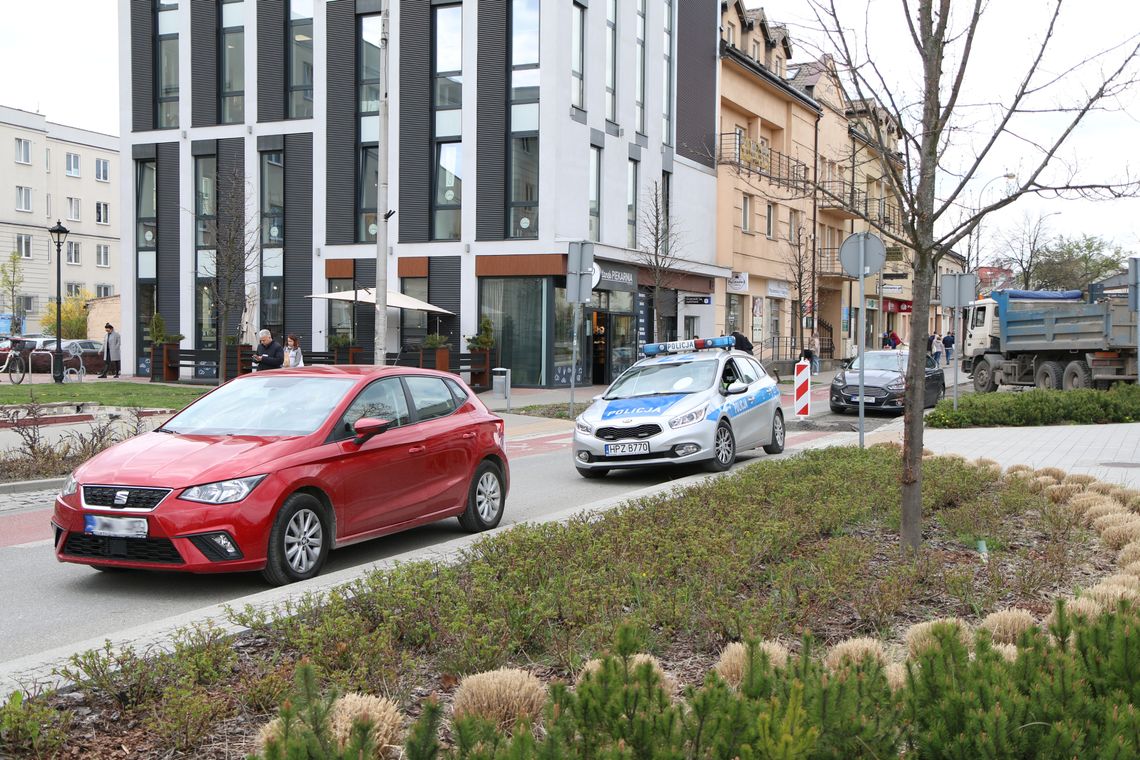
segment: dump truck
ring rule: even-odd
[[[961,346],[964,371],[972,375],[975,390],[982,393],[995,391],[1000,386],[1031,386],[1047,389],[1107,388],[1116,382],[1137,380],[1137,313],[1129,309],[1126,298],[1106,297],[1087,298],[1079,291],[1043,291],[997,290],[985,298],[970,303],[966,315],[967,335]]]

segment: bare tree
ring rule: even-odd
[[[999,237],[999,250],[996,259],[998,265],[1013,272],[1015,278],[1019,281],[1022,288],[1029,289],[1035,284],[1035,276],[1038,268],[1046,256],[1050,240],[1050,232],[1048,228],[1048,217],[1054,214],[1038,214],[1032,217],[1028,213],[1023,215],[1019,223],[1003,232]]]
[[[1116,274],[1127,268],[1126,260],[1128,256],[1121,248],[1100,237],[1086,233],[1078,237],[1059,236],[1050,242],[1045,255],[1036,270],[1035,286],[1045,289],[1066,290],[1084,289],[1089,285]]]
[[[787,268],[788,275],[795,290],[800,312],[792,315],[795,320],[794,330],[798,331],[797,347],[802,350],[805,344],[803,332],[806,298],[813,299],[812,309],[816,308],[814,301],[816,297],[814,279],[813,252],[802,224],[795,229],[790,229],[788,238],[783,240],[782,258]]]
[[[6,300],[13,316],[12,333],[21,332],[24,315],[20,313],[17,301],[19,292],[24,281],[23,262],[20,253],[16,251],[12,251],[7,262],[0,265],[0,291]],[[22,323],[18,325],[14,321],[18,319]]]
[[[679,256],[679,235],[676,224],[658,182],[654,182],[651,190],[644,199],[639,221],[639,247],[632,256],[641,267],[648,271],[653,286],[654,338],[661,341],[664,334],[664,302],[666,291],[672,288],[685,263],[684,259]]]
[[[249,193],[242,171],[236,168],[219,176],[218,187],[219,208],[216,216],[206,220],[207,234],[212,234],[215,245],[212,276],[203,283],[214,309],[218,339],[219,359],[219,382],[225,382],[227,360],[227,338],[231,333],[231,315],[240,315],[246,304],[246,278],[249,273],[257,271],[259,264],[260,240],[260,227],[256,219],[247,217],[246,210]]]
[[[877,49],[856,37],[857,19],[840,14],[838,0],[809,0],[839,70],[850,84],[858,103],[871,104],[860,124],[887,192],[902,204],[900,224],[889,224],[874,215],[857,210],[862,220],[887,240],[909,247],[914,255],[913,324],[924,330],[929,318],[931,287],[940,257],[966,239],[987,215],[1028,195],[1056,198],[1112,198],[1138,195],[1140,184],[1129,178],[1113,180],[1084,176],[1060,154],[1091,112],[1113,107],[1118,97],[1135,84],[1140,53],[1140,33],[1078,61],[1057,40],[1064,0],[1052,0],[1050,16],[1028,61],[1006,59],[1007,66],[1018,71],[1018,81],[1005,96],[991,102],[973,104],[963,89],[973,50],[989,6],[984,0],[956,4],[953,18],[950,0],[904,0],[898,5],[911,43],[891,52],[912,56],[909,61],[896,61],[890,73],[870,51]],[[903,456],[901,542],[906,549],[917,551],[921,546],[924,352],[910,351],[907,369]],[[962,201],[972,183],[992,172],[999,149],[1014,144],[1025,154],[1020,175],[998,200],[960,214]],[[962,141],[972,136],[971,150],[961,151]]]

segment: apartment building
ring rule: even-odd
[[[40,319],[49,303],[56,298],[55,251],[48,230],[58,218],[70,231],[63,254],[62,278],[63,294],[105,298],[118,292],[119,270],[119,185],[118,138],[48,121],[43,115],[0,106],[0,143],[7,153],[0,153],[0,186],[5,187],[9,199],[0,208],[0,253],[5,263],[12,252],[19,254],[22,282],[13,304],[8,293],[0,293],[0,314],[13,314],[22,332],[31,333],[41,330]]]
[[[714,0],[431,0],[119,0],[121,40],[122,151],[131,157],[134,182],[124,184],[120,201],[133,217],[125,229],[124,308],[124,364],[144,372],[149,320],[156,310],[187,348],[212,349],[218,344],[217,318],[203,281],[211,277],[216,242],[208,232],[224,220],[254,230],[258,251],[246,283],[256,326],[298,336],[313,351],[345,339],[373,353],[374,310],[308,296],[374,286],[378,255],[385,263],[389,288],[451,311],[449,315],[390,309],[387,352],[418,345],[428,333],[441,333],[457,351],[488,317],[496,336],[495,365],[512,368],[515,385],[540,386],[607,382],[635,359],[640,342],[653,338],[652,271],[644,254],[645,212],[660,197],[677,238],[661,313],[664,336],[712,333],[717,319],[712,297],[731,271],[718,263],[715,244],[716,188],[715,130],[719,4]],[[572,366],[570,306],[566,301],[566,252],[571,241],[593,240],[597,264],[593,300],[586,305],[579,364]],[[384,135],[380,120],[382,8],[388,5],[389,127]],[[388,209],[378,208],[381,154],[387,157]],[[380,215],[389,216],[387,241],[378,241]]]

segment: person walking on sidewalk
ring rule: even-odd
[[[933,335],[932,344],[932,354],[935,361],[936,365],[941,365],[941,359],[944,346],[942,338],[937,332]]]
[[[820,366],[820,341],[817,334],[813,333],[810,340],[809,345],[811,352],[811,371],[812,375],[818,375]]]
[[[943,338],[943,345],[945,350],[946,366],[950,365],[953,359],[953,354],[955,343],[955,337],[952,329]]]
[[[113,373],[114,378],[120,378],[121,346],[121,336],[114,329],[112,324],[108,323],[105,326],[106,336],[103,346],[104,367],[102,373],[97,377],[106,378],[109,371]]]

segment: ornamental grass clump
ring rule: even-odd
[[[1140,578],[1140,562],[1132,562],[1122,568],[1122,572],[1135,577]]]
[[[1000,654],[1005,661],[1012,663],[1016,661],[1018,656],[1018,649],[1016,645],[1012,644],[1006,644],[996,643],[992,645],[992,649],[999,654]]]
[[[1075,496],[1069,500],[1068,505],[1072,513],[1077,516],[1083,516],[1087,509],[1093,506],[1099,505],[1111,500],[1103,495],[1086,491]]]
[[[521,721],[536,722],[541,715],[546,699],[546,690],[541,680],[524,670],[509,668],[502,668],[497,670],[467,676],[461,682],[454,696],[454,715],[456,720],[471,717],[481,718],[496,726],[499,730],[510,732]]]
[[[1080,485],[1086,487],[1098,480],[1092,475],[1076,473],[1067,475],[1062,482],[1064,484],[1071,484]]]
[[[1025,474],[1030,474],[1034,472],[1033,468],[1031,466],[1024,464],[1016,464],[1011,466],[1006,470],[1007,474],[1013,476]]]
[[[631,673],[635,673],[643,667],[648,666],[656,676],[656,680],[667,694],[672,694],[676,691],[677,685],[673,678],[666,673],[659,659],[652,654],[644,653],[636,653],[628,656],[628,668]],[[576,679],[576,685],[580,685],[588,676],[595,675],[602,670],[604,663],[603,659],[592,659],[583,666]],[[786,649],[784,661],[786,665]],[[744,671],[742,667],[741,678]]]
[[[1043,493],[1047,487],[1058,485],[1058,480],[1051,476],[1038,474],[1028,482],[1028,488],[1031,493]]]
[[[1119,585],[1140,592],[1140,577],[1129,573],[1117,573],[1103,578],[1101,583],[1112,585]]]
[[[1086,508],[1083,517],[1083,522],[1086,526],[1091,527],[1095,520],[1106,515],[1115,514],[1127,514],[1126,510],[1118,503],[1106,497],[1101,497],[1102,501]]]
[[[884,669],[884,675],[892,692],[896,692],[906,686],[908,677],[907,664],[894,662],[887,665]]]
[[[1135,563],[1140,562],[1140,542],[1134,542],[1123,547],[1117,555],[1117,564],[1122,567],[1126,567]]]
[[[1119,486],[1109,483],[1101,482],[1097,482],[1089,485],[1087,489],[1092,492],[1099,493],[1110,497]]]
[[[369,733],[373,748],[371,757],[377,760],[389,757],[398,757],[403,741],[403,718],[398,705],[390,699],[358,693],[351,693],[340,697],[334,702],[330,716],[330,731],[338,749],[345,750],[352,741],[356,723],[364,722],[370,725]]]
[[[1112,512],[1099,516],[1092,520],[1091,526],[1098,534],[1102,534],[1109,528],[1132,523],[1140,520],[1140,516],[1127,512]]]
[[[1100,534],[1102,542],[1111,549],[1119,550],[1128,544],[1140,539],[1140,519],[1134,519],[1133,521],[1122,524],[1114,525],[1105,528]]]
[[[956,632],[958,638],[964,648],[968,651],[973,647],[973,638],[968,624],[956,617],[948,617],[914,624],[908,629],[905,635],[905,640],[909,656],[914,659],[918,659],[926,650],[940,644],[935,632],[944,628]]]
[[[1059,482],[1063,481],[1069,474],[1065,471],[1056,467],[1045,467],[1036,469],[1036,475],[1043,477],[1051,477],[1055,479]]]
[[[747,671],[749,656],[749,645],[739,642],[734,642],[727,645],[722,652],[718,661],[714,667],[714,671],[731,687],[738,688],[743,681]],[[776,641],[761,641],[754,645],[759,653],[764,655],[773,669],[783,669],[787,664],[789,653],[786,647]]]
[[[988,614],[981,622],[978,627],[989,632],[992,640],[996,644],[1015,645],[1023,632],[1034,629],[1037,624],[1033,614],[1027,610],[1018,608],[1009,608]]]
[[[1063,604],[1065,612],[1069,619],[1082,619],[1090,622],[1096,620],[1105,609],[1101,603],[1089,596],[1081,596],[1074,598],[1068,598],[1057,602]],[[1043,621],[1043,627],[1048,630],[1053,628],[1058,621],[1056,606]]]
[[[1116,607],[1120,601],[1124,601],[1133,604],[1140,600],[1140,594],[1128,587],[1114,583],[1106,583],[1102,582],[1082,592],[1082,597],[1088,597],[1094,600],[1103,608],[1111,609]]]
[[[887,662],[886,654],[882,644],[877,639],[866,637],[847,639],[835,645],[828,653],[824,661],[827,668],[832,671],[838,671],[846,667],[859,665],[869,660],[877,663],[881,666],[885,666]]]
[[[1078,484],[1062,484],[1064,483],[1046,487],[1044,491],[1045,496],[1050,499],[1053,503],[1058,504],[1067,503],[1070,499],[1083,491],[1084,487]]]

